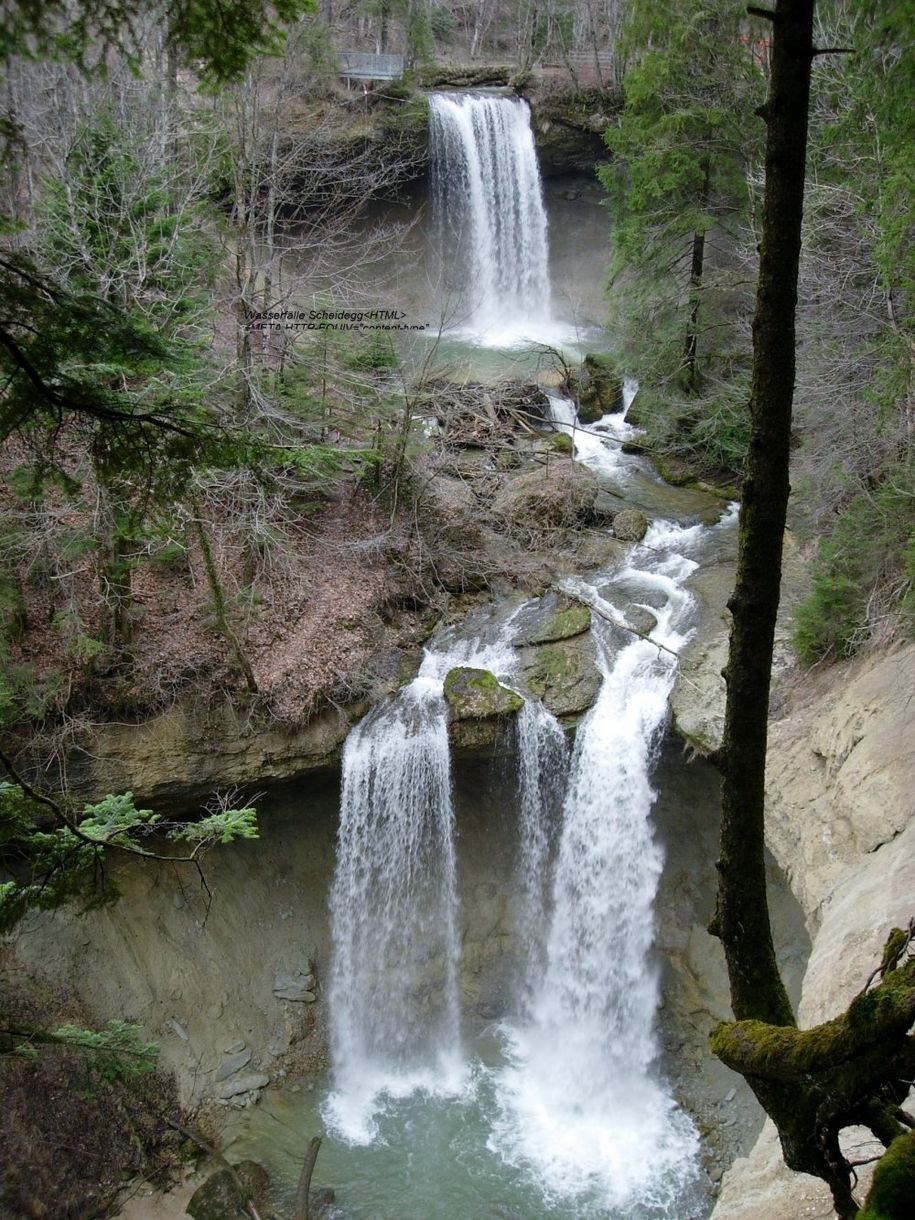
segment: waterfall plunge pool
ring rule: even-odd
[[[341,1217],[364,1220],[642,1220],[645,1211],[605,1209],[599,1198],[578,1194],[564,1200],[546,1196],[537,1174],[510,1164],[488,1146],[499,1113],[496,1076],[506,1065],[498,1024],[508,1017],[521,959],[512,914],[514,873],[520,849],[513,757],[457,757],[453,767],[461,953],[459,972],[464,1053],[471,1066],[461,1095],[436,1097],[419,1094],[389,1103],[377,1117],[378,1137],[369,1145],[349,1143],[325,1129],[324,1108],[332,1081],[321,1071],[266,1091],[257,1107],[225,1112],[222,1139],[233,1162],[252,1156],[270,1168],[278,1203],[289,1203],[309,1138],[324,1135],[313,1184],[335,1189]],[[712,913],[718,810],[716,771],[700,759],[687,764],[677,738],[665,738],[652,781],[658,794],[652,817],[665,860],[655,905],[656,963],[662,983],[658,1024],[662,1069],[679,1099],[704,1131],[701,1163],[715,1178],[733,1156],[748,1149],[760,1125],[752,1099],[734,1077],[708,1056],[706,1037],[711,1024],[727,1010],[727,984],[719,947],[703,930]],[[295,783],[265,798],[257,861],[238,852],[252,910],[281,907],[291,915],[282,924],[273,919],[255,929],[261,956],[269,962],[277,956],[276,935],[297,933],[317,951],[319,976],[324,968],[326,931],[314,922],[331,885],[327,855],[316,872],[311,862],[324,849],[336,821],[334,792],[315,806],[307,788]],[[782,957],[792,955],[796,977],[803,966],[804,921],[781,878],[772,871],[770,893]],[[693,1215],[704,1218],[710,1210],[709,1179],[701,1172]],[[293,898],[297,878],[307,878],[307,928]],[[690,1215],[676,1206],[665,1214],[672,1220]],[[224,903],[230,901],[222,875],[216,874]],[[639,1156],[648,1159],[654,1150],[646,1145]],[[234,957],[227,949],[225,970]]]

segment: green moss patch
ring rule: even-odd
[[[864,1209],[859,1214],[859,1220],[911,1220],[915,1203],[915,1131],[896,1138],[878,1163]]]
[[[444,684],[444,697],[450,709],[452,720],[484,719],[515,714],[521,710],[524,700],[513,691],[501,685],[493,674],[486,670],[467,667],[456,667],[447,674]]]
[[[588,608],[580,604],[570,604],[551,615],[529,635],[527,642],[531,644],[545,644],[579,636],[591,628],[591,614]]]

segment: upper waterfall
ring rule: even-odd
[[[465,327],[490,346],[508,346],[541,336],[552,320],[547,227],[539,170],[527,103],[519,98],[458,94],[433,94],[429,98],[433,189],[433,213],[442,280],[441,291],[446,325]]]

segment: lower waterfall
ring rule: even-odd
[[[457,955],[455,869],[449,752],[445,707],[442,695],[417,681],[397,699],[374,710],[349,734],[344,753],[338,863],[330,899],[335,948],[329,999],[333,1014],[332,1043],[337,1089],[332,1100],[332,1120],[349,1138],[365,1140],[373,1136],[372,1106],[378,1094],[399,1095],[450,1080],[459,1069],[459,1012],[456,977]]]
[[[327,1122],[352,1142],[368,1142],[377,1134],[376,1115],[389,1101],[418,1091],[454,1093],[463,1085],[465,1066],[461,1047],[457,967],[460,947],[456,919],[454,823],[444,678],[453,666],[474,665],[503,672],[511,666],[511,649],[498,642],[488,650],[468,641],[428,650],[416,679],[371,711],[348,735],[343,757],[343,784],[336,870],[330,896],[333,954],[329,991],[334,1088],[327,1105]]]
[[[598,609],[593,628],[603,680],[597,700],[579,726],[571,759],[562,727],[536,700],[527,700],[517,724],[518,857],[513,905],[517,955],[521,958],[512,1012],[492,1029],[500,1054],[479,1057],[462,1041],[458,977],[460,947],[454,818],[443,680],[451,666],[469,664],[489,669],[510,686],[514,680],[513,614],[502,623],[492,645],[445,636],[427,652],[418,677],[357,725],[346,743],[337,870],[331,895],[334,953],[330,990],[334,1083],[323,1112],[330,1128],[351,1143],[389,1145],[392,1120],[414,1126],[433,1106],[439,1124],[469,1121],[495,1163],[539,1193],[546,1216],[682,1220],[697,1215],[698,1135],[661,1076],[655,1023],[659,985],[653,954],[653,905],[663,857],[653,834],[651,772],[675,673],[674,655],[689,633],[693,598],[682,588],[707,529],[656,522],[625,565],[594,582],[567,581],[567,590]],[[641,599],[657,620],[651,643],[624,630],[625,608]],[[613,587],[627,590],[616,607]]]
[[[669,653],[594,616],[604,680],[597,701],[579,726],[563,805],[559,847],[553,875],[544,969],[522,1018],[503,1025],[509,1064],[496,1076],[500,1112],[492,1147],[534,1172],[548,1198],[582,1195],[616,1215],[687,1215],[682,1198],[695,1169],[699,1138],[655,1070],[659,1052],[654,1026],[659,987],[651,955],[654,934],[653,907],[663,857],[649,821],[654,797],[649,778],[675,672],[674,652],[684,643],[692,599],[681,584],[697,564],[685,555],[703,531],[657,523],[615,580],[644,589],[658,622],[651,634]],[[573,591],[622,624],[626,617],[587,583],[578,581]]]
[[[519,854],[517,872],[516,922],[520,953],[525,958],[520,980],[520,1002],[524,1008],[535,990],[545,964],[543,934],[550,912],[550,864],[556,829],[559,823],[567,775],[568,745],[564,731],[557,720],[537,700],[527,699],[518,718]]]

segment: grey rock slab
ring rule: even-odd
[[[237,1073],[250,1062],[253,1052],[249,1049],[245,1049],[223,1060],[215,1072],[214,1081],[218,1083],[229,1078]]]
[[[220,1098],[225,1100],[264,1088],[269,1084],[270,1078],[266,1073],[247,1073],[236,1077],[228,1081],[222,1088],[219,1093]]]
[[[184,1041],[189,1041],[189,1036],[187,1032],[181,1024],[176,1018],[170,1018],[166,1020],[165,1025],[181,1039]]]
[[[630,606],[626,608],[625,616],[628,623],[635,631],[640,632],[644,635],[648,635],[658,626],[658,618],[644,606]]]
[[[312,973],[277,971],[274,978],[273,993],[276,998],[291,1002],[313,1002],[315,998],[314,989],[316,983]]]

